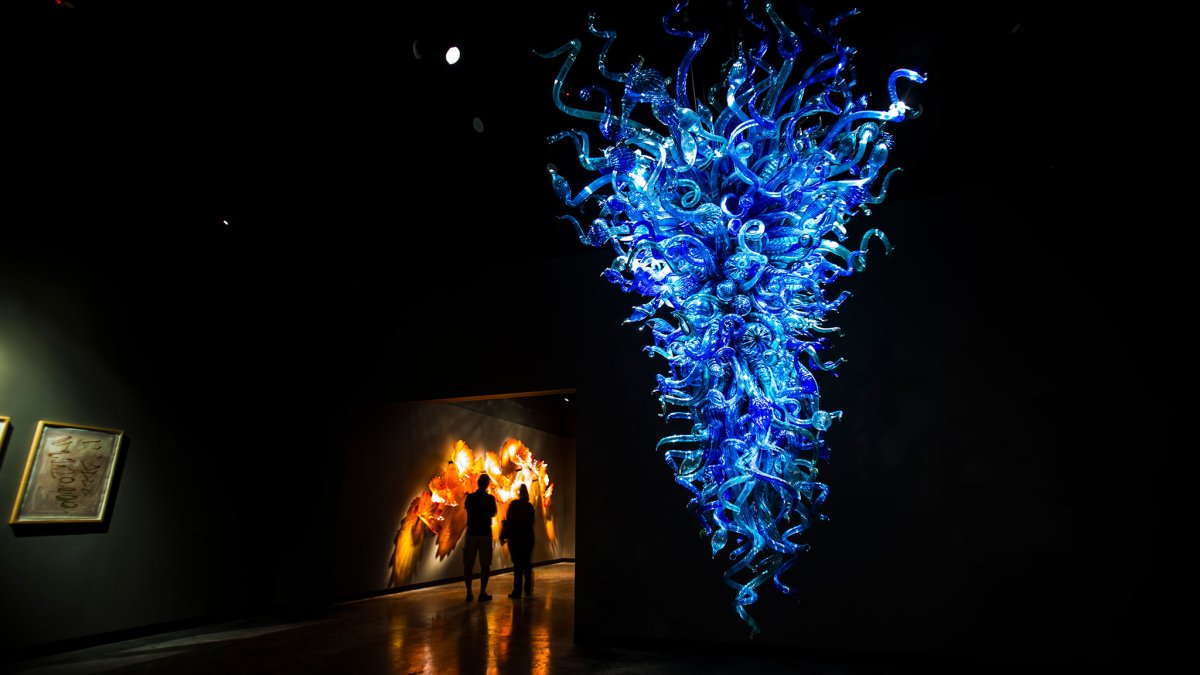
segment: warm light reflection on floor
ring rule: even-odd
[[[517,600],[506,597],[512,588],[512,574],[505,574],[492,578],[488,588],[494,599],[489,603],[465,602],[463,586],[455,584],[397,594],[377,601],[389,604],[389,660],[393,673],[530,673],[534,675],[549,675],[553,658],[558,649],[571,643],[573,631],[573,608],[555,610],[558,595],[573,597],[574,564],[560,564],[534,568],[535,595]]]
[[[459,675],[541,675],[585,673],[589,675],[748,675],[782,675],[800,672],[810,675],[891,675],[931,671],[848,668],[843,665],[780,661],[738,654],[688,653],[577,645],[573,643],[575,626],[575,564],[563,563],[535,568],[535,595],[515,601],[504,596],[512,590],[512,574],[495,576],[488,587],[494,598],[490,603],[464,602],[465,587],[456,583],[341,604],[308,621],[278,623],[267,620],[243,620],[99,646],[19,663],[0,663],[2,672],[26,675],[202,675],[225,674],[250,675],[394,675],[398,674]],[[932,672],[977,673],[970,668]],[[1032,671],[1021,669],[1020,675],[1032,675]]]

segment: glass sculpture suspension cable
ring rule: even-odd
[[[827,298],[825,288],[837,279],[865,270],[868,247],[874,240],[889,254],[892,246],[882,231],[872,228],[852,238],[847,222],[884,200],[894,170],[882,173],[893,139],[884,126],[915,113],[896,93],[899,80],[922,83],[927,78],[909,69],[894,70],[887,84],[888,108],[871,110],[866,96],[855,94],[854,50],[833,32],[846,13],[821,26],[804,12],[803,30],[822,53],[800,68],[801,40],[769,3],[757,14],[746,2],[743,11],[750,33],[762,36],[756,45],[741,44],[704,100],[688,93],[689,69],[710,33],[679,28],[686,1],[662,17],[663,30],[690,43],[672,78],[637,62],[621,73],[610,69],[608,54],[618,35],[596,27],[594,14],[589,17],[589,34],[603,41],[597,60],[599,73],[615,85],[584,87],[578,98],[599,104],[596,111],[564,103],[562,90],[583,48],[578,39],[540,56],[564,60],[552,88],[553,101],[565,114],[596,123],[605,144],[594,154],[589,133],[570,129],[548,139],[573,143],[580,165],[599,176],[578,190],[551,168],[552,189],[568,206],[596,211],[587,227],[568,214],[583,244],[612,247],[617,257],[603,276],[619,287],[649,300],[635,306],[627,322],[640,323],[654,338],[647,350],[667,361],[669,373],[658,375],[656,390],[667,419],[691,422],[690,433],[665,436],[658,444],[679,483],[692,493],[689,508],[700,519],[714,556],[724,551],[731,562],[724,579],[735,591],[734,609],[756,634],[760,627],[747,610],[768,578],[783,594],[795,594],[781,577],[809,547],[799,538],[818,519],[829,489],[818,478],[818,461],[829,458],[825,435],[841,412],[821,409],[817,373],[834,370],[843,360],[823,360],[831,336],[841,333],[825,321],[851,294]]]

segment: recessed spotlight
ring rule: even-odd
[[[484,125],[482,121],[479,117],[474,117],[472,123],[473,127],[476,132],[481,133],[484,131]]]
[[[453,46],[448,49],[446,55],[446,59],[447,63],[452,65],[458,62],[461,56],[459,48]]]

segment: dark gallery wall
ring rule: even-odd
[[[0,529],[0,594],[4,599],[4,630],[0,632],[0,650],[245,609],[263,601],[261,566],[249,555],[256,548],[243,538],[246,505],[229,498],[241,492],[236,474],[239,422],[227,416],[232,392],[208,382],[197,388],[194,372],[173,353],[167,361],[180,379],[168,382],[149,373],[150,364],[112,347],[127,336],[127,313],[94,291],[48,270],[17,272],[9,249],[0,286],[0,411],[11,418],[12,432],[0,458],[0,494],[6,521],[14,503],[38,420],[121,428],[126,435],[106,526],[40,525]],[[161,329],[170,325],[169,317],[159,316]],[[153,339],[170,340],[166,332]]]

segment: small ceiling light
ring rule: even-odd
[[[481,133],[484,131],[484,125],[482,121],[478,116],[473,119],[472,125],[476,132]]]
[[[453,46],[448,49],[446,56],[446,60],[448,64],[452,65],[458,62],[460,58],[460,51],[457,47]]]
[[[412,51],[415,59],[420,60],[421,56],[418,45],[418,41],[414,40],[412,46]]]

